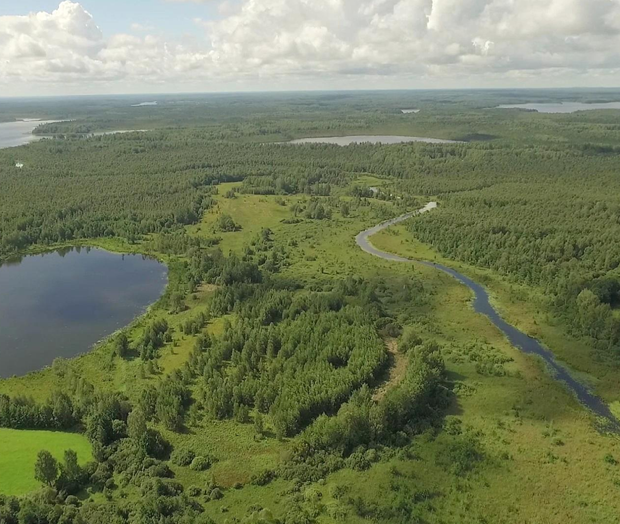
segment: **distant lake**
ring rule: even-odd
[[[97,342],[128,324],[161,296],[167,283],[167,268],[156,260],[137,255],[120,255],[98,249],[75,248],[42,255],[29,256],[0,266],[0,377],[4,378],[37,370],[49,365],[58,357],[69,358],[86,352]]]
[[[610,109],[620,109],[620,102],[596,103],[563,102],[561,103],[532,103],[508,105],[501,105],[496,108],[503,109],[519,109],[536,111],[542,113],[573,113],[579,111]]]
[[[26,121],[5,122],[0,124],[0,149],[5,148],[20,146],[39,139],[42,138],[32,134],[33,130],[40,125],[55,122],[53,121],[25,120]]]
[[[345,146],[357,143],[386,144],[393,144],[417,142],[440,144],[443,143],[461,143],[456,141],[433,138],[421,137],[397,136],[364,135],[364,136],[323,137],[315,138],[306,138],[294,140],[286,143],[293,144],[320,143]]]

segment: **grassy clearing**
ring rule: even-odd
[[[176,478],[186,485],[204,486],[211,475],[219,485],[231,489],[236,483],[246,484],[255,473],[274,468],[278,465],[280,455],[285,449],[285,445],[273,438],[255,439],[255,432],[252,424],[240,424],[233,421],[213,421],[205,420],[191,427],[187,433],[179,434],[163,431],[165,437],[177,447],[194,451],[196,455],[205,454],[215,457],[216,462],[208,471],[196,472],[184,467],[174,467]]]
[[[238,194],[235,198],[227,198],[219,196],[217,205],[206,213],[199,225],[187,228],[191,233],[211,238],[220,236],[221,240],[219,246],[226,255],[231,252],[238,253],[265,228],[273,229],[278,227],[282,220],[293,217],[290,211],[290,205],[299,200],[299,197],[287,197],[282,199],[287,205],[279,205],[274,197]],[[225,214],[231,215],[237,224],[241,227],[241,231],[229,232],[219,231],[216,225],[218,218]],[[241,185],[238,183],[226,183],[219,186],[219,194],[224,195],[230,190]]]
[[[9,495],[19,495],[38,488],[39,484],[34,478],[34,466],[38,452],[42,449],[49,450],[56,459],[62,460],[64,452],[69,449],[75,450],[82,465],[92,459],[90,444],[84,436],[76,434],[44,431],[21,431],[6,429],[0,429],[0,494]]]

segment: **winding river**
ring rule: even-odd
[[[431,202],[421,209],[387,221],[364,231],[357,235],[356,240],[357,245],[365,252],[389,261],[407,263],[414,262],[443,271],[467,286],[474,294],[474,310],[488,317],[495,326],[503,332],[513,346],[525,353],[535,355],[543,359],[554,378],[564,384],[577,397],[579,401],[599,417],[605,420],[604,429],[620,433],[620,423],[611,411],[608,405],[591,392],[589,388],[574,378],[569,371],[556,360],[552,352],[541,345],[539,341],[527,335],[505,321],[490,303],[489,296],[484,287],[453,269],[440,264],[419,260],[413,260],[379,250],[372,245],[370,241],[371,236],[393,225],[397,224],[417,215],[429,212],[437,207],[437,202]]]

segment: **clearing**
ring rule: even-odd
[[[87,439],[82,435],[70,433],[43,431],[31,431],[4,429],[0,429],[0,486],[0,494],[9,495],[20,495],[39,488],[39,484],[34,478],[34,467],[38,452],[43,449],[48,450],[57,460],[62,460],[64,452],[70,448],[78,454],[79,463],[83,464],[92,460],[91,447]]]
[[[386,347],[389,353],[389,367],[385,381],[379,386],[373,395],[373,400],[378,402],[384,398],[388,390],[399,384],[405,376],[407,368],[407,357],[398,351],[397,339],[390,339],[386,341]]]

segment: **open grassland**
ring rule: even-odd
[[[221,238],[219,246],[226,255],[231,252],[239,254],[245,246],[259,234],[262,229],[266,228],[273,229],[278,227],[282,221],[293,216],[289,206],[298,201],[300,197],[287,197],[280,201],[286,205],[278,204],[274,197],[239,194],[232,198],[219,197],[216,205],[206,213],[199,225],[188,227],[189,232],[206,237],[217,237]],[[218,230],[216,222],[223,215],[230,215],[240,227],[240,231],[224,232]],[[233,189],[239,187],[240,183],[226,183],[218,186],[219,195],[224,195]]]
[[[79,462],[83,464],[92,459],[91,454],[91,447],[87,439],[83,435],[60,432],[38,431],[21,431],[6,429],[0,429],[0,494],[9,495],[19,495],[36,489],[40,486],[34,478],[34,467],[38,452],[42,449],[47,449],[58,460],[62,460],[64,452],[69,449],[77,453]]]

